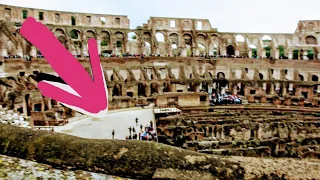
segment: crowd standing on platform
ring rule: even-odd
[[[216,91],[216,92],[209,94],[210,100],[210,104],[213,105],[219,105],[236,104],[242,104],[242,102],[241,98],[237,95],[232,94],[228,92],[220,92]]]
[[[153,124],[151,120],[150,123],[151,124],[144,126],[141,123],[140,126],[140,130],[138,133],[135,128],[136,127],[131,127],[131,125],[128,129],[129,131],[129,135],[127,137],[126,135],[126,140],[138,140],[153,141],[157,141],[157,137],[155,129],[153,128]],[[136,126],[138,126],[139,120],[137,117],[135,120]]]

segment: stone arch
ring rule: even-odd
[[[107,46],[111,45],[110,44],[110,33],[107,31],[102,31],[100,34],[101,43],[100,44],[102,47]]]
[[[318,82],[319,80],[318,76],[314,75],[312,75],[312,81],[314,82]]]
[[[138,37],[138,35],[134,32],[129,32],[128,35],[128,40],[131,41],[137,41]]]
[[[121,84],[115,84],[113,88],[112,95],[113,96],[121,96],[122,92],[122,88]]]
[[[214,33],[209,36],[214,37],[220,38],[218,37],[221,37],[217,34]]]
[[[168,82],[164,82],[163,85],[163,92],[171,92],[171,86]]]
[[[192,35],[188,34],[190,33],[185,33],[183,36],[183,37],[187,51],[187,56],[190,56],[192,54],[193,40]]]
[[[256,58],[257,56],[257,46],[252,44],[249,46],[252,52],[252,57],[248,57],[251,58]]]
[[[217,78],[220,79],[225,79],[225,74],[222,72],[218,72],[217,74]]]
[[[269,45],[265,45],[264,48],[266,52],[266,57],[269,58],[271,57],[271,54],[272,50],[270,46]]]
[[[213,55],[216,56],[219,54],[219,50],[218,45],[214,44],[212,45]]]
[[[262,73],[259,73],[259,79],[262,80],[264,79],[264,77]]]
[[[315,45],[319,44],[318,43],[317,40],[314,36],[310,35],[305,37],[306,44]]]
[[[159,87],[160,89],[160,84],[157,82],[154,82],[150,83],[150,92],[152,96],[154,93],[160,94],[160,93],[159,89],[160,91]]]
[[[164,42],[165,41],[165,37],[163,33],[161,32],[157,32],[155,36],[156,36],[156,40],[159,42]]]
[[[310,48],[309,50],[308,48],[308,52],[307,56],[309,60],[314,60],[315,58],[315,49],[314,48]]]
[[[206,47],[207,49],[206,44],[206,35],[202,33],[201,33],[197,35],[197,40],[195,41],[199,44],[197,45],[200,51],[201,51],[200,48],[201,47],[203,52],[200,52],[200,54],[204,54],[206,51]]]
[[[204,55],[206,53],[206,49],[205,45],[204,45],[200,43],[198,43],[198,46],[200,55]]]
[[[71,39],[80,39],[81,35],[81,31],[80,31],[76,29],[72,29],[70,32],[70,35]]]
[[[115,32],[114,37],[115,37],[116,45],[117,48],[122,48],[123,47],[124,39],[124,33],[120,31],[116,31],[118,32]]]
[[[179,44],[179,35],[175,33],[171,33],[169,36],[170,39],[172,43]]]
[[[86,30],[84,34],[87,39],[94,38],[96,39],[96,33],[92,30]]]
[[[149,43],[150,44],[151,44],[151,40],[152,36],[150,32],[144,32],[143,35],[143,39],[144,41]]]
[[[299,59],[299,54],[300,50],[299,49],[295,49],[294,51],[293,49],[293,59]]]
[[[233,45],[229,45],[228,47],[227,45],[227,54],[228,56],[232,56],[235,55],[235,49]]]
[[[261,38],[263,42],[271,42],[272,41],[272,37],[268,35],[265,35]]]
[[[148,96],[146,94],[146,84],[144,83],[140,83],[142,82],[138,83],[138,96],[146,96],[144,97]]]
[[[299,77],[300,81],[304,81],[304,76],[301,74],[299,74]]]
[[[245,40],[244,36],[240,35],[238,35],[234,38],[236,38],[236,42],[245,42]]]
[[[63,36],[65,35],[65,31],[64,30],[60,28],[56,28],[56,30],[55,28],[53,32],[56,37]]]

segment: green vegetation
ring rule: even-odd
[[[78,34],[77,30],[74,29],[70,31],[70,35],[72,39],[78,39]]]

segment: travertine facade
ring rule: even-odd
[[[77,13],[61,12],[0,5],[0,13],[5,15],[0,17],[2,21],[1,52],[1,56],[13,55],[17,55],[21,56],[26,55],[36,56],[41,52],[37,52],[36,48],[24,40],[19,34],[17,30],[20,28],[21,24],[27,17],[31,16],[49,27],[61,42],[75,55],[87,56],[87,39],[96,37],[100,54],[106,53],[119,55],[129,53],[134,54],[159,55],[164,56],[168,55],[185,57],[188,56],[211,55],[209,56],[219,55],[224,56],[229,55],[249,57],[271,57],[275,59],[320,59],[319,45],[320,31],[320,21],[300,21],[294,33],[290,34],[253,33],[219,32],[216,28],[212,28],[208,19],[189,19],[171,18],[151,17],[147,23],[136,29],[129,29],[129,19],[125,16]]]

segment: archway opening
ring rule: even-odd
[[[259,79],[262,80],[263,80],[263,74],[261,73],[259,73]]]
[[[293,59],[299,59],[299,52],[301,52],[297,49],[296,48],[293,52]]]
[[[146,96],[146,85],[142,83],[138,83],[138,96]]]
[[[308,36],[305,38],[306,44],[314,45],[317,45],[318,44],[317,39],[313,36]]]
[[[164,42],[165,41],[165,37],[164,37],[163,33],[158,32],[157,34],[156,32],[156,40],[159,42]]]
[[[272,38],[268,35],[264,35],[262,38],[262,41],[265,43],[273,41],[272,40]]]
[[[230,56],[234,56],[235,54],[235,48],[231,45],[230,44],[227,48],[227,55]]]
[[[245,40],[243,36],[241,35],[237,35],[236,38],[236,42],[245,42]]]
[[[314,60],[314,58],[315,54],[313,49],[309,49],[308,52],[307,56],[309,60]]]
[[[151,46],[149,42],[145,42],[145,48],[146,52],[145,50],[146,55],[150,55],[151,53]]]
[[[137,34],[134,32],[129,32],[128,35],[128,40],[131,41],[137,41]]]
[[[284,46],[280,45],[278,46],[279,54],[280,59],[281,58],[285,58],[285,50]]]
[[[150,89],[151,95],[155,94],[159,94],[159,84],[153,82],[152,84],[151,82]]]
[[[121,85],[117,84],[113,87],[113,91],[112,96],[121,96],[122,88],[121,90]]]
[[[73,39],[79,39],[80,33],[78,30],[74,29],[70,31],[70,37]]]
[[[271,47],[267,45],[266,44],[264,48],[266,52],[266,57],[269,58],[271,57]]]
[[[204,55],[205,53],[205,46],[202,44],[198,44],[199,51],[200,55]]]
[[[250,46],[252,53],[252,57],[250,58],[256,58],[257,56],[257,49],[256,45],[250,45]]]
[[[164,82],[163,85],[163,92],[170,92],[171,90],[170,84],[166,82]]]
[[[303,75],[299,74],[299,77],[300,81],[304,81],[304,79]]]
[[[220,79],[225,79],[225,74],[223,72],[219,72],[218,74],[217,72],[217,78]]]
[[[318,76],[314,75],[312,75],[312,81],[314,82],[318,82],[319,79]]]

